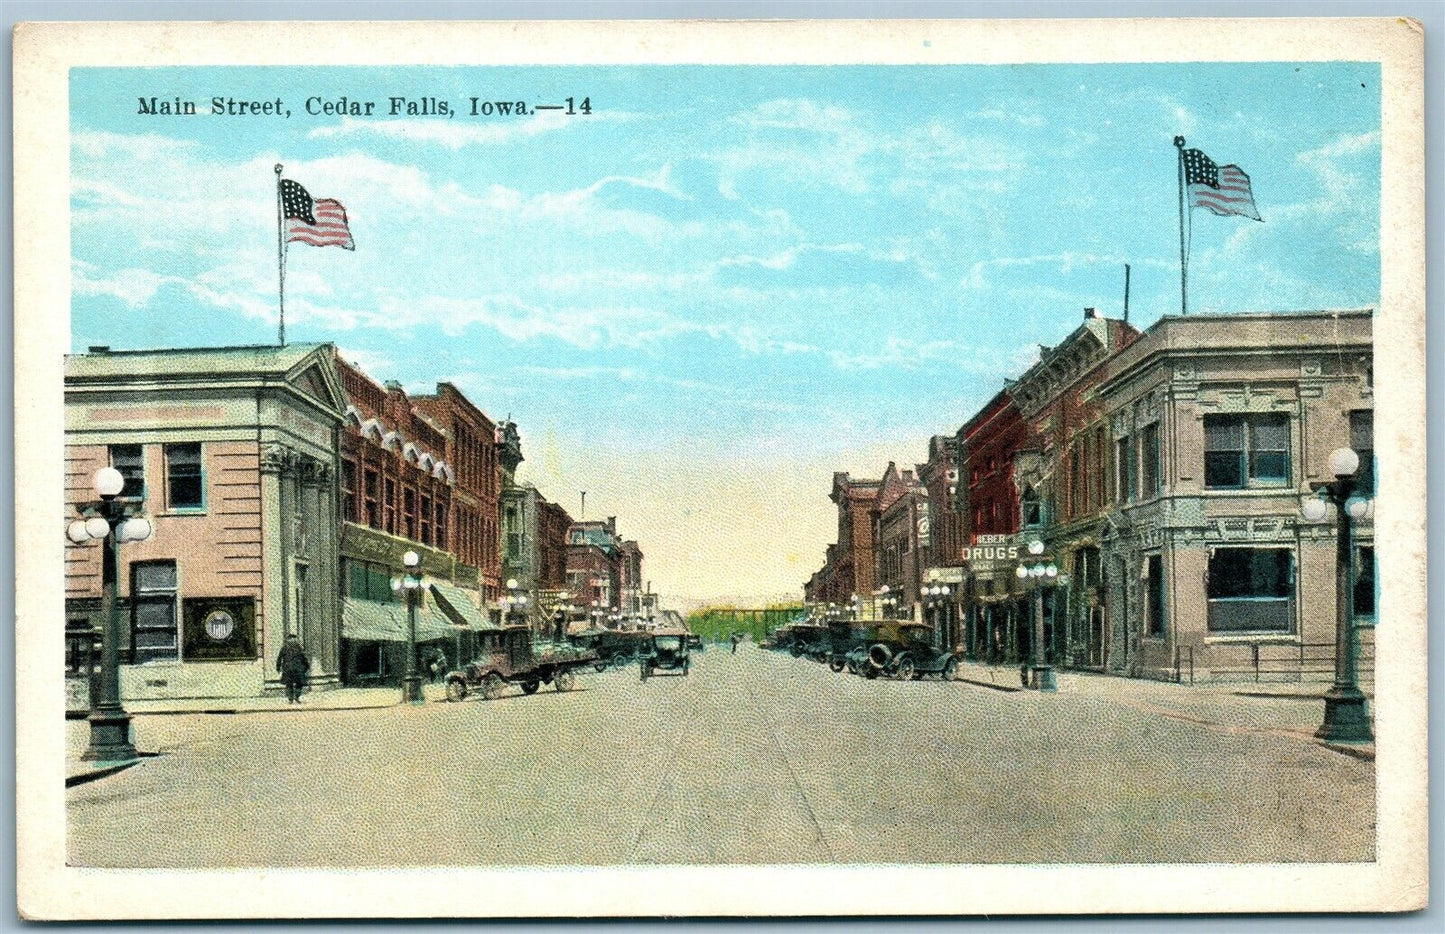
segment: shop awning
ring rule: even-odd
[[[407,607],[402,603],[388,603],[348,598],[343,600],[342,637],[358,641],[406,642],[408,638]],[[419,642],[454,638],[464,628],[453,625],[438,611],[428,605],[418,608],[416,637]]]
[[[454,624],[480,629],[489,629],[494,628],[487,614],[483,612],[468,591],[450,584],[436,582],[432,582],[429,587],[438,607]]]

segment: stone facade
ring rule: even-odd
[[[1311,483],[1326,480],[1328,454],[1337,447],[1359,447],[1372,477],[1373,440],[1366,428],[1373,409],[1372,316],[1370,311],[1247,315],[1164,317],[1110,364],[1108,380],[1100,387],[1116,451],[1115,474],[1126,478],[1133,465],[1117,462],[1120,451],[1138,459],[1144,443],[1121,443],[1149,436],[1148,449],[1158,448],[1158,485],[1137,483],[1118,496],[1102,539],[1110,634],[1109,669],[1120,673],[1171,678],[1188,664],[1197,678],[1234,676],[1253,667],[1260,652],[1285,664],[1333,650],[1335,618],[1334,519],[1310,524],[1300,514]],[[1373,530],[1367,521],[1355,528],[1366,571],[1372,581]]]
[[[65,373],[67,522],[78,504],[93,499],[89,479],[100,466],[115,466],[129,478],[125,494],[137,498],[155,530],[149,539],[122,545],[118,584],[125,625],[121,647],[123,698],[256,696],[280,688],[274,659],[287,632],[298,633],[312,661],[312,682],[322,686],[336,682],[340,672],[338,544],[341,537],[338,497],[339,438],[346,401],[330,345],[113,352],[103,349],[67,357]],[[102,547],[94,542],[66,547],[67,629],[99,628]]]

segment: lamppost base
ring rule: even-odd
[[[1328,742],[1350,744],[1365,744],[1374,742],[1366,697],[1356,688],[1333,687],[1325,696],[1325,720],[1314,736]]]
[[[90,734],[88,747],[81,757],[85,761],[117,762],[137,759],[137,752],[131,738],[131,716],[123,711],[94,710],[89,716]]]
[[[418,705],[425,703],[422,688],[422,678],[418,675],[404,677],[402,685],[402,702]]]
[[[1031,689],[1037,690],[1043,693],[1057,693],[1058,687],[1054,668],[1050,665],[1030,665],[1027,670],[1027,677],[1026,686]]]

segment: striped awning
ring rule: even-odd
[[[430,591],[438,608],[455,624],[476,629],[489,629],[494,628],[488,615],[479,608],[478,603],[471,595],[475,593],[453,585],[439,582],[430,582]]]
[[[408,641],[408,624],[407,609],[404,603],[385,603],[374,601],[349,598],[343,600],[342,637],[357,641],[404,642]],[[452,624],[428,602],[417,610],[417,638],[419,642],[454,638],[463,628]]]

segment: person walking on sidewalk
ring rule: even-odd
[[[288,703],[299,704],[303,687],[307,678],[311,664],[297,635],[288,633],[277,659],[277,666],[282,681],[286,688]]]
[[[738,646],[742,638],[740,634],[735,632],[730,635],[731,647],[731,654],[736,654]]]

